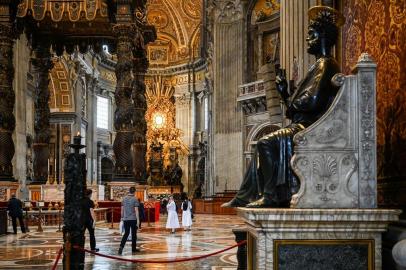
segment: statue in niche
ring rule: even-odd
[[[182,185],[181,179],[182,179],[183,172],[181,168],[177,162],[173,168],[172,167],[172,172],[171,181],[172,185]]]
[[[317,61],[309,70],[306,76],[298,85],[297,89],[288,89],[285,71],[276,66],[276,87],[286,107],[286,116],[292,121],[289,125],[263,137],[258,141],[255,156],[251,161],[240,188],[235,197],[230,201],[221,206],[226,207],[247,207],[251,208],[270,207],[288,207],[292,196],[299,190],[299,183],[297,178],[290,167],[290,161],[293,154],[293,138],[295,134],[309,126],[320,118],[328,109],[340,88],[333,85],[331,79],[335,74],[340,72],[339,65],[331,55],[331,51],[337,40],[339,28],[344,22],[343,16],[335,9],[323,6],[317,6],[309,9],[309,22],[307,42],[308,46],[307,50],[309,54],[315,55]]]
[[[159,142],[153,142],[153,144],[151,144],[151,156],[149,161],[150,177],[151,185],[156,186],[163,185],[163,158],[162,154],[163,148],[163,144]]]

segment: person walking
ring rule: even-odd
[[[191,212],[192,206],[191,202],[189,201],[187,197],[186,197],[184,201],[182,203],[182,226],[184,227],[185,231],[189,231],[191,230],[192,220]]]
[[[13,232],[15,234],[17,234],[17,218],[18,218],[22,233],[26,233],[25,226],[23,220],[23,213],[22,204],[21,200],[17,199],[15,194],[12,194],[10,199],[8,203],[8,213],[12,220]]]
[[[131,187],[128,194],[124,197],[122,201],[121,212],[121,217],[124,224],[124,228],[125,232],[122,238],[118,252],[119,255],[121,255],[124,247],[129,235],[131,229],[132,248],[132,252],[140,252],[136,247],[137,235],[137,229],[140,225],[139,208],[139,203],[135,196],[134,197],[135,191],[135,187]]]
[[[176,229],[179,228],[180,228],[178,217],[176,209],[176,205],[174,201],[173,196],[170,196],[169,199],[167,206],[166,206],[168,214],[166,226],[167,229],[171,229],[171,233],[174,234]]]
[[[85,192],[85,196],[83,199],[82,207],[83,211],[83,215],[82,218],[85,229],[86,230],[87,229],[89,233],[90,243],[91,250],[96,252],[100,249],[96,248],[95,229],[96,221],[95,214],[94,210],[95,206],[94,202],[91,200],[92,190],[88,188]]]

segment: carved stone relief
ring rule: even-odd
[[[240,0],[234,0],[232,1],[220,2],[218,8],[217,13],[217,21],[220,23],[228,23],[236,21],[242,19],[243,15],[243,2]]]

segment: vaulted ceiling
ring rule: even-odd
[[[185,63],[199,57],[200,33],[202,18],[202,4],[203,0],[149,0],[147,8],[147,18],[148,24],[154,25],[157,31],[157,41],[148,45],[148,56],[150,63],[150,67],[160,67]]]

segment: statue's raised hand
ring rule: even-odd
[[[288,84],[286,78],[286,72],[284,69],[280,69],[278,64],[275,67],[276,76],[275,81],[276,85],[276,89],[284,100],[285,100],[289,97],[288,90]]]

